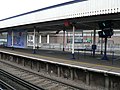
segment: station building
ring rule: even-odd
[[[69,0],[67,1],[61,1],[61,3],[57,3],[56,5],[52,5],[47,7],[45,7],[32,11],[17,15],[0,20],[0,28],[1,32],[7,32],[7,47],[11,47],[24,48],[31,47],[34,49],[43,47],[48,48],[59,48],[59,49],[63,48],[68,49],[72,49],[72,52],[74,52],[74,49],[77,48],[85,47],[93,45],[99,44],[100,44],[101,40],[97,34],[100,29],[100,27],[97,23],[104,21],[111,21],[113,24],[114,36],[111,37],[113,38],[108,38],[108,44],[120,45],[119,44],[119,32],[118,34],[120,26],[119,24],[120,16],[120,1],[118,0]],[[98,49],[100,46],[98,45]],[[102,44],[104,41],[103,39]]]

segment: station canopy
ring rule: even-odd
[[[99,30],[99,26],[98,24],[99,22],[108,20],[112,22],[113,26],[113,29],[120,29],[120,13],[115,14],[102,15],[94,16],[85,17],[77,18],[71,18],[59,20],[50,21],[46,22],[36,23],[29,24],[17,26],[12,27],[2,28],[0,30],[2,32],[9,30],[20,29],[28,30],[29,31],[33,31],[34,27],[35,27],[37,31],[44,31],[42,32],[47,31],[53,31],[68,30],[72,30],[72,26],[71,24],[74,24],[76,28],[76,29],[81,30]],[[66,20],[69,24],[70,23],[70,25],[66,26],[65,24]]]
[[[9,30],[24,29],[24,30],[33,31],[33,30],[35,27],[37,31],[53,31],[68,30],[72,30],[72,26],[73,24],[76,28],[76,30],[98,30],[100,29],[98,23],[102,21],[111,21],[113,25],[112,29],[120,29],[120,1],[118,0],[68,0],[68,2],[65,2],[51,6],[39,9],[34,11],[23,13],[23,14],[11,17],[1,20],[0,21],[0,30],[1,32]]]

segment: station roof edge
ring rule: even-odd
[[[87,1],[85,0],[74,0],[70,1],[58,4],[46,7],[39,9],[38,9],[31,11],[20,14],[6,18],[0,20],[0,22],[3,21],[14,18],[18,17],[29,14],[41,11],[50,9],[63,6],[76,3],[84,1]]]

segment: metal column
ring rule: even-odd
[[[103,54],[102,60],[109,60],[107,56],[107,37],[105,37],[105,45],[104,56]]]
[[[39,35],[39,47],[42,47],[42,35]]]
[[[39,34],[39,42],[41,45],[42,39],[41,41],[42,37],[41,34],[40,36]]]
[[[36,40],[37,44],[37,49],[39,49],[39,32],[38,30],[37,37],[37,42]]]
[[[72,57],[73,55],[72,59],[75,59],[74,52],[74,45],[75,33],[75,26],[73,24],[73,32],[72,45]]]
[[[49,33],[47,36],[47,44],[49,44]]]
[[[101,38],[101,55],[103,55],[103,38]]]
[[[65,30],[63,30],[63,51],[65,51]]]
[[[14,43],[14,33],[12,29],[12,49],[14,49],[13,45]]]
[[[36,53],[35,48],[36,41],[35,40],[36,36],[35,38],[36,34],[36,30],[34,26],[34,33],[33,44],[33,53],[35,54]]]
[[[93,51],[93,56],[95,56],[96,43],[96,30],[94,30],[93,43],[92,47]]]

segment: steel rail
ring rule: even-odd
[[[6,89],[12,90],[16,90],[16,89],[2,80],[0,80],[0,86],[3,86],[1,87],[0,88],[0,90],[4,90],[5,89],[1,89],[4,87]]]
[[[16,82],[21,85],[29,89],[30,90],[45,90],[43,88],[36,86],[28,82],[17,77],[1,69],[0,70],[0,74],[1,74],[6,77],[14,81],[15,82]],[[14,90],[16,89],[11,89]]]

